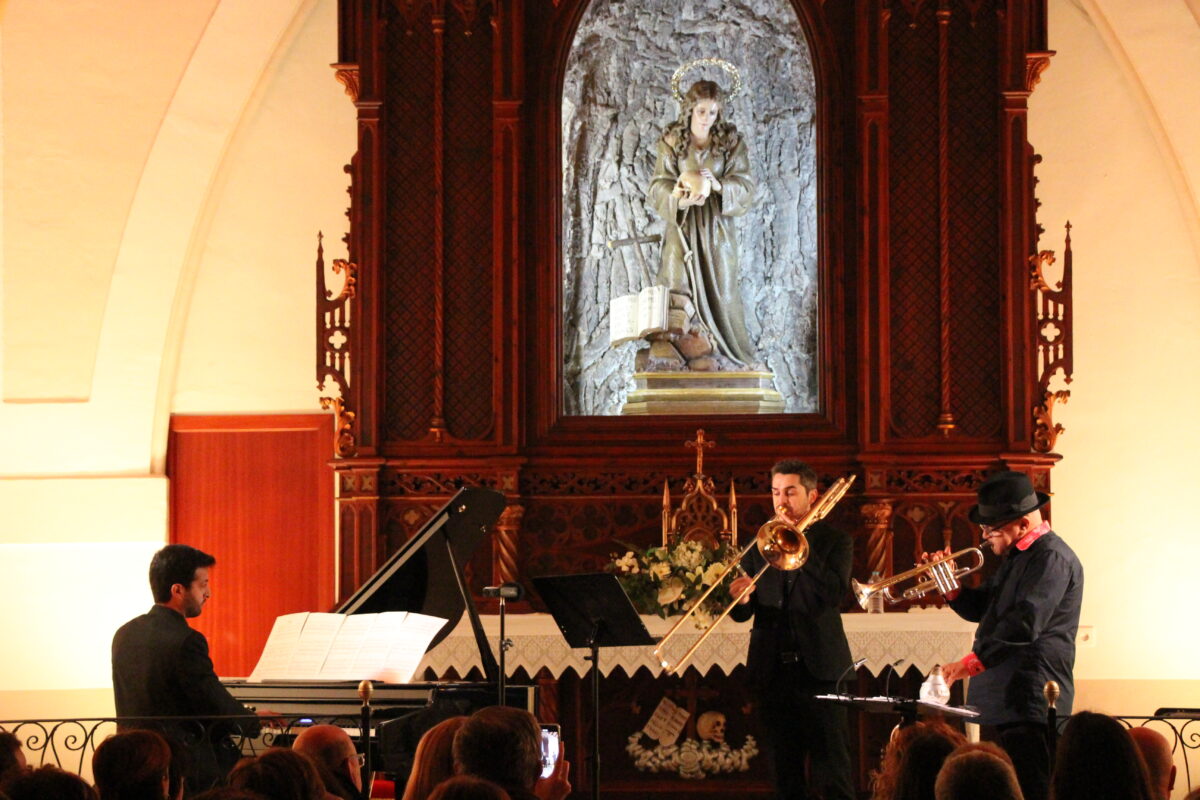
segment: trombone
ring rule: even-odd
[[[780,505],[775,516],[760,527],[753,541],[744,548],[698,600],[679,619],[658,643],[653,653],[668,676],[678,673],[718,625],[749,592],[770,566],[785,571],[799,569],[809,557],[809,546],[805,531],[828,514],[849,489],[856,477],[852,475],[848,478],[840,478],[818,499],[801,519],[796,521],[789,518],[786,506]],[[685,622],[698,610],[713,591],[735,570],[746,574],[739,563],[754,547],[758,548],[766,563],[751,579],[751,583],[721,612],[678,661],[673,664],[664,657],[663,651],[668,642]]]
[[[908,571],[882,579],[873,583],[864,584],[852,579],[851,584],[853,592],[861,607],[866,610],[871,597],[878,592],[890,604],[920,598],[936,588],[943,595],[960,587],[960,578],[980,569],[984,562],[984,555],[978,547],[970,547],[916,566]],[[892,594],[892,588],[910,579],[915,580],[922,576],[926,578],[906,589],[897,597]],[[957,567],[954,562],[959,556],[972,555],[976,562],[971,566]]]

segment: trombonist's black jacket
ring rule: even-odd
[[[736,622],[754,617],[747,662],[750,683],[764,686],[778,665],[792,659],[799,659],[816,681],[833,683],[839,679],[852,662],[839,610],[849,588],[853,549],[850,535],[819,521],[806,532],[810,548],[809,558],[799,570],[787,571],[769,568],[757,584],[749,603],[735,606],[730,615]],[[752,549],[742,561],[743,568],[752,576],[766,563],[757,549]]]
[[[1046,680],[1056,680],[1061,691],[1056,710],[1061,719],[1071,714],[1073,695],[1073,668],[1083,589],[1083,567],[1068,545],[1053,532],[1047,532],[1022,551],[1014,546],[1004,557],[999,569],[978,588],[963,587],[949,606],[967,621],[979,622],[972,650],[986,669],[969,680],[967,702],[981,710],[980,724],[1001,725],[1023,722],[1046,723],[1047,705],[1042,692]]]

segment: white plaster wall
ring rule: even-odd
[[[1073,223],[1075,372],[1070,403],[1057,416],[1068,429],[1056,445],[1065,458],[1053,473],[1055,525],[1078,552],[1087,573],[1082,623],[1094,626],[1093,642],[1079,649],[1076,673],[1079,679],[1195,679],[1200,643],[1192,634],[1197,564],[1200,560],[1200,527],[1190,499],[1195,493],[1194,463],[1200,440],[1195,412],[1200,383],[1200,267],[1193,232],[1197,223],[1186,167],[1200,156],[1200,140],[1188,118],[1195,115],[1200,30],[1185,3],[1165,0],[1132,8],[1122,0],[1052,1],[1049,46],[1058,52],[1031,99],[1031,140],[1045,161],[1038,167],[1041,222],[1048,228],[1041,246],[1062,250],[1062,223]]]
[[[172,90],[159,99],[157,128],[142,159],[116,158],[111,165],[135,191],[107,232],[118,241],[112,274],[93,284],[79,304],[101,309],[99,328],[91,342],[62,329],[39,343],[49,361],[73,370],[80,349],[89,350],[90,389],[82,398],[0,403],[0,606],[23,611],[0,619],[0,717],[111,713],[108,646],[114,629],[151,603],[146,574],[150,556],[167,539],[168,481],[161,473],[170,413],[311,412],[317,408],[313,372],[315,231],[325,229],[328,258],[341,255],[347,177],[341,169],[354,149],[354,109],[327,65],[336,60],[336,0],[205,0],[211,16],[190,39],[181,34],[165,60],[183,65]],[[105,47],[137,49],[145,0],[119,0],[102,5],[114,22],[103,30],[126,40]],[[20,33],[59,37],[70,23],[53,4],[25,4]],[[6,244],[34,241],[45,220],[35,214],[13,215],[11,202],[0,208]],[[31,276],[54,283],[54,276],[17,258],[0,263],[0,286],[21,293]],[[38,115],[36,95],[0,96],[1,120]],[[88,216],[99,202],[91,193],[65,193],[63,217]],[[69,237],[60,243],[67,256],[91,257],[89,245]],[[106,107],[105,125],[120,125],[128,110],[117,101]],[[20,157],[2,140],[5,177]],[[0,335],[0,354],[28,343]],[[61,159],[91,157],[66,147]],[[25,185],[4,184],[6,200]],[[68,311],[78,291],[61,294]],[[0,42],[16,33],[0,27]]]
[[[318,229],[324,232],[325,265],[347,254],[342,239],[347,230],[348,176],[343,170],[356,148],[356,110],[328,65],[336,61],[336,2],[321,0],[299,29],[262,92],[261,102],[247,116],[224,165],[225,173],[213,193],[211,222],[205,232],[181,343],[179,369],[170,406],[174,413],[245,413],[291,411],[311,413],[319,409],[315,370],[315,267]]]

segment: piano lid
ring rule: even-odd
[[[409,611],[448,619],[447,623],[432,640],[430,648],[436,646],[456,627],[465,609],[469,613],[487,679],[495,680],[498,673],[494,657],[484,635],[472,597],[466,587],[463,570],[487,532],[505,509],[505,495],[489,489],[467,487],[461,489],[367,581],[334,611],[346,614]]]

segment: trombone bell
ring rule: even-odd
[[[851,584],[854,595],[860,606],[865,610],[872,596],[879,592],[887,603],[893,605],[906,600],[913,600],[924,596],[935,589],[943,595],[960,587],[962,577],[978,570],[984,565],[984,555],[979,548],[971,547],[914,567],[908,571],[866,584],[852,579]],[[975,559],[971,566],[958,567],[954,564],[955,560],[970,555]],[[918,582],[903,590],[898,598],[891,591],[910,579]]]

